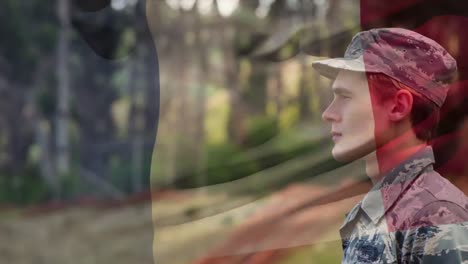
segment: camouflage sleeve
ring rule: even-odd
[[[401,237],[403,241],[400,241],[400,263],[422,263],[426,264],[439,263],[468,263],[468,213],[462,208],[455,204],[442,201],[438,201],[427,206],[420,210],[416,215],[408,230]]]

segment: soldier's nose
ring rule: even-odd
[[[335,113],[332,112],[330,108],[332,107],[330,105],[322,114],[322,120],[328,122],[335,122],[339,121],[339,116]]]

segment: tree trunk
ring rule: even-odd
[[[128,118],[128,134],[131,144],[131,172],[130,179],[132,188],[132,192],[140,192],[142,189],[142,143],[142,133],[144,129],[144,123],[142,113],[143,104],[142,99],[142,91],[141,82],[137,81],[142,77],[140,73],[140,69],[138,66],[142,61],[141,55],[139,57],[140,50],[140,46],[137,46],[136,54],[133,62],[130,68],[129,88],[130,106],[130,112]]]
[[[69,170],[69,155],[69,140],[68,136],[69,120],[70,88],[69,70],[68,63],[70,55],[69,52],[70,17],[70,12],[69,0],[58,0],[57,5],[57,9],[60,26],[59,35],[57,55],[57,79],[58,83],[57,96],[58,104],[56,141],[57,149],[56,154],[57,166],[57,170],[59,174],[67,173]]]
[[[227,125],[228,136],[235,144],[240,145],[244,144],[246,133],[246,129],[244,121],[244,106],[242,102],[239,80],[239,61],[236,57],[234,40],[235,30],[238,28],[234,26],[234,21],[228,21],[228,18],[223,18],[219,12],[218,1],[214,1],[214,10],[216,10],[216,20],[221,21],[225,20],[227,22],[223,28],[220,28],[220,34],[221,50],[223,51],[224,59],[224,76],[225,74],[224,82],[225,88],[228,89],[229,97],[229,113]]]
[[[205,91],[209,73],[208,51],[206,46],[209,42],[205,38],[200,14],[196,14],[195,33],[196,37],[195,46],[195,51],[198,56],[198,62],[199,66],[198,79],[199,84],[196,93],[195,107],[194,142],[194,146],[196,162],[196,169],[200,175],[199,176],[199,185],[202,186],[206,184],[206,180],[203,173],[205,161],[204,153],[205,137],[205,115],[206,93]]]
[[[168,156],[169,162],[166,180],[166,184],[172,184],[180,174],[182,168],[181,164],[186,166],[192,161],[181,157],[186,155],[186,142],[182,140],[185,139],[186,131],[185,132],[187,121],[186,117],[187,111],[187,91],[188,59],[188,46],[186,42],[186,32],[187,28],[186,17],[187,14],[180,10],[181,14],[179,14],[180,18],[176,28],[175,29],[179,32],[175,38],[176,53],[173,53],[175,66],[175,71],[177,75],[174,81],[174,92],[171,94],[173,102],[169,118],[170,122],[170,131],[174,131],[171,135],[171,141],[168,145]]]
[[[39,147],[39,167],[41,175],[44,179],[47,184],[51,189],[54,200],[60,200],[61,187],[60,182],[57,176],[56,171],[54,167],[55,164],[53,158],[50,147],[51,146],[50,141],[51,136],[50,133],[50,124],[45,120],[38,119],[36,122],[36,142]]]
[[[227,28],[226,32],[222,32],[222,43],[223,47],[222,49],[225,55],[225,85],[229,93],[229,105],[228,132],[229,138],[233,140],[237,145],[241,145],[244,143],[246,134],[246,129],[244,121],[244,107],[242,100],[239,82],[239,62],[235,55],[235,49],[233,41],[232,32]]]
[[[278,64],[273,71],[275,75],[275,94],[276,114],[278,118],[279,118],[283,109],[284,104],[283,103],[282,93],[283,87],[282,68],[282,64]]]
[[[307,72],[308,67],[303,59],[301,59],[301,72],[299,92],[299,110],[300,120],[303,121],[307,120],[310,116],[310,101],[309,92],[307,88],[308,70]]]

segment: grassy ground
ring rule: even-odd
[[[342,257],[342,248],[341,241],[337,239],[336,233],[339,228],[339,225],[336,225],[326,234],[322,238],[323,242],[318,243],[313,245],[301,247],[294,249],[282,260],[277,263],[280,264],[305,264],[326,263],[328,264],[341,263]]]
[[[259,210],[266,207],[267,199],[249,202],[250,197],[209,197],[199,194],[191,199],[179,201],[175,209],[175,201],[160,201],[153,204],[155,221],[166,219],[176,219],[180,223],[172,224],[162,221],[155,226],[154,237],[150,203],[113,209],[72,208],[42,215],[29,216],[20,211],[11,211],[0,215],[0,263],[53,263],[82,263],[87,264],[116,263],[153,263],[153,248],[157,263],[183,264],[188,263],[205,254],[230,237],[233,232]],[[310,246],[301,246],[289,252],[283,263],[338,263],[341,256],[341,247],[339,243],[320,243]],[[204,214],[203,210],[197,211],[195,215],[187,216],[187,211],[193,211],[193,208],[210,208],[214,210],[222,204],[227,210],[210,216],[198,217]],[[333,237],[326,235],[319,241],[331,241],[336,238],[337,226],[327,226],[333,233]],[[212,203],[217,200],[217,205]]]
[[[151,220],[150,205],[140,205],[121,209],[104,210],[79,208],[73,208],[38,216],[28,216],[19,211],[14,215],[3,216],[0,221],[0,249],[1,263],[81,263],[85,264],[104,263],[152,263],[152,250],[153,228]]]
[[[223,195],[213,196],[213,194],[202,193],[196,195],[197,197],[183,203],[178,204],[180,212],[184,212],[179,219],[185,219],[184,223],[168,225],[164,224],[155,226],[155,256],[160,263],[186,264],[201,256],[227,238],[232,231],[260,206],[263,204],[261,200],[253,202],[251,197],[242,196],[232,196],[228,197]],[[164,211],[164,208],[170,206],[165,202],[160,202],[154,204],[155,221],[163,215],[160,212]],[[186,213],[188,210],[193,212],[193,208],[201,208],[195,211],[205,217],[199,217],[195,215],[192,220],[188,220]],[[207,210],[217,212],[213,214],[206,213]]]
[[[188,199],[164,200],[155,202],[110,209],[84,208],[70,208],[37,215],[26,214],[26,210],[13,210],[5,211],[0,214],[0,263],[30,264],[43,263],[52,264],[56,263],[65,264],[72,263],[95,264],[110,263],[114,264],[141,263],[153,263],[153,248],[157,263],[188,263],[226,237],[228,231],[232,230],[236,223],[248,215],[253,206],[240,206],[250,201],[248,197],[228,197],[224,195],[216,195],[210,196],[202,193],[194,195]],[[225,210],[224,213],[209,217],[205,215],[213,215],[213,210]],[[152,208],[156,225],[153,229]],[[233,211],[225,208],[238,208]]]
[[[269,171],[246,180],[218,186],[212,190],[192,190],[176,199],[172,198],[154,202],[111,209],[81,208],[71,208],[38,215],[26,215],[23,210],[8,210],[0,213],[0,263],[35,263],[59,264],[78,263],[89,264],[116,263],[153,263],[153,253],[156,257],[156,263],[184,264],[191,262],[225,241],[244,223],[269,203],[269,196],[259,199],[251,194],[227,195],[225,191],[232,185],[244,187],[253,179],[252,187],[256,180],[276,179],[273,172]],[[284,263],[338,263],[341,256],[341,247],[336,238],[337,227],[327,225],[327,229],[334,230],[334,239],[319,239],[319,241],[336,241],[331,243],[316,243],[312,246],[306,242],[288,253]],[[324,188],[333,188],[340,182],[349,177],[356,179],[360,169],[359,164],[351,164],[336,170],[321,174],[308,181],[308,184],[318,185]],[[288,162],[274,172],[288,172],[314,160],[313,158]],[[294,219],[300,221],[305,220],[306,226],[314,226],[314,219],[311,223],[308,212],[291,219],[294,226]],[[293,201],[299,196],[291,195],[280,199],[280,204],[285,205],[285,201]],[[333,219],[342,220],[342,208],[336,210]],[[277,230],[281,233],[288,231],[285,224],[285,230]],[[324,220],[320,216],[315,220]],[[312,195],[307,192],[306,196]]]

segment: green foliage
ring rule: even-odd
[[[253,160],[249,159],[247,155],[238,147],[229,143],[209,146],[206,153],[207,161],[206,165],[207,169],[205,173],[206,180],[209,185],[226,182],[242,178],[256,172],[260,169],[257,163]]]
[[[111,181],[113,185],[117,187],[117,188],[126,192],[130,192],[131,190],[131,186],[129,180],[131,173],[131,162],[130,160],[126,161],[122,160],[121,158],[116,156],[117,157],[112,157],[109,164],[109,172],[111,176]]]
[[[291,127],[299,121],[300,117],[300,106],[296,104],[295,104],[285,107],[280,115],[279,120],[279,125],[281,129],[286,129]]]
[[[11,71],[10,78],[24,82],[30,79],[34,68],[40,60],[42,56],[50,54],[55,46],[57,27],[55,21],[55,9],[41,1],[25,1],[5,0],[0,11],[0,33],[3,37],[0,49],[0,54],[8,61]]]
[[[136,38],[136,34],[134,30],[126,29],[121,35],[121,39],[120,44],[117,48],[117,57],[124,57],[125,55],[130,53],[135,48]]]
[[[247,134],[244,146],[247,148],[250,148],[258,146],[265,143],[277,135],[279,132],[277,121],[275,117],[267,116],[257,116],[259,117],[254,117],[249,120],[247,128]]]
[[[50,193],[49,189],[40,176],[38,167],[35,165],[27,165],[22,172],[17,175],[4,175],[0,177],[0,203],[12,203],[20,205],[28,205],[46,201],[50,197]]]
[[[215,103],[208,102],[209,107],[207,109],[205,120],[205,134],[207,143],[219,143],[223,142],[227,140],[227,128],[225,124],[228,122],[229,114],[229,109],[228,96],[226,91],[220,91],[218,86],[208,86],[207,93],[209,97],[208,101],[214,101]]]
[[[56,104],[56,95],[53,93],[49,91],[45,90],[41,90],[38,94],[37,97],[38,105],[40,110],[45,116],[50,117],[55,113],[57,107]]]
[[[236,49],[236,54],[241,57],[243,56],[247,56],[254,51],[254,49],[267,39],[268,36],[264,33],[258,32],[253,32],[255,33],[244,31],[240,31],[242,32],[236,32],[236,37],[234,40],[234,45]]]
[[[244,63],[242,65],[245,70],[246,74],[246,78],[240,80],[243,87],[242,96],[250,111],[254,114],[264,114],[266,110],[267,106],[267,93],[268,67],[264,65],[260,65],[252,61],[244,60]]]
[[[119,190],[125,193],[130,193],[134,192],[132,184],[132,178],[131,178],[133,174],[132,169],[132,159],[127,160],[119,156],[115,156],[110,159],[108,171],[110,176],[110,183]],[[145,159],[142,166],[141,171],[142,182],[143,188],[149,188],[150,180],[150,173],[152,164],[149,161],[149,159]],[[149,155],[147,152],[145,155]]]
[[[296,157],[316,151],[321,145],[317,142],[304,142],[300,144],[278,145],[275,150],[268,155],[266,155],[258,159],[259,162],[263,168],[268,168],[287,161]]]
[[[329,264],[337,263],[341,263],[342,253],[341,245],[341,241],[335,241],[331,242],[324,242],[311,246],[302,247],[294,251],[280,262],[282,264],[286,264],[319,263],[331,263]]]
[[[181,173],[180,180],[176,182],[177,187],[186,188],[197,187],[205,185],[210,185],[228,182],[245,177],[261,169],[255,161],[256,160],[249,159],[245,152],[240,148],[230,143],[221,143],[207,146],[205,152],[205,166],[203,171],[197,173],[192,169],[186,169]]]
[[[84,189],[85,188],[79,175],[73,170],[68,173],[60,176],[61,191],[60,195],[62,200],[71,200],[75,198],[82,193],[83,193]]]
[[[251,129],[252,134],[248,137],[257,139],[255,146],[246,150],[230,143],[213,144],[206,147],[205,156],[205,165],[203,171],[196,173],[194,168],[185,167],[189,163],[184,161],[178,168],[184,165],[184,169],[179,175],[176,186],[182,188],[191,188],[199,186],[210,185],[228,182],[248,176],[296,158],[316,152],[321,152],[323,147],[328,146],[328,141],[315,140],[311,140],[305,135],[292,131],[276,135],[270,131],[275,131],[273,118],[262,119],[264,123],[251,124],[256,129]],[[308,179],[313,175],[319,174],[339,166],[336,161],[327,159],[315,164],[309,164],[306,169],[292,173],[287,179],[292,181]],[[262,134],[261,131],[266,131],[270,134]],[[287,184],[288,182],[281,181],[280,184]],[[181,160],[190,159],[187,157]]]

